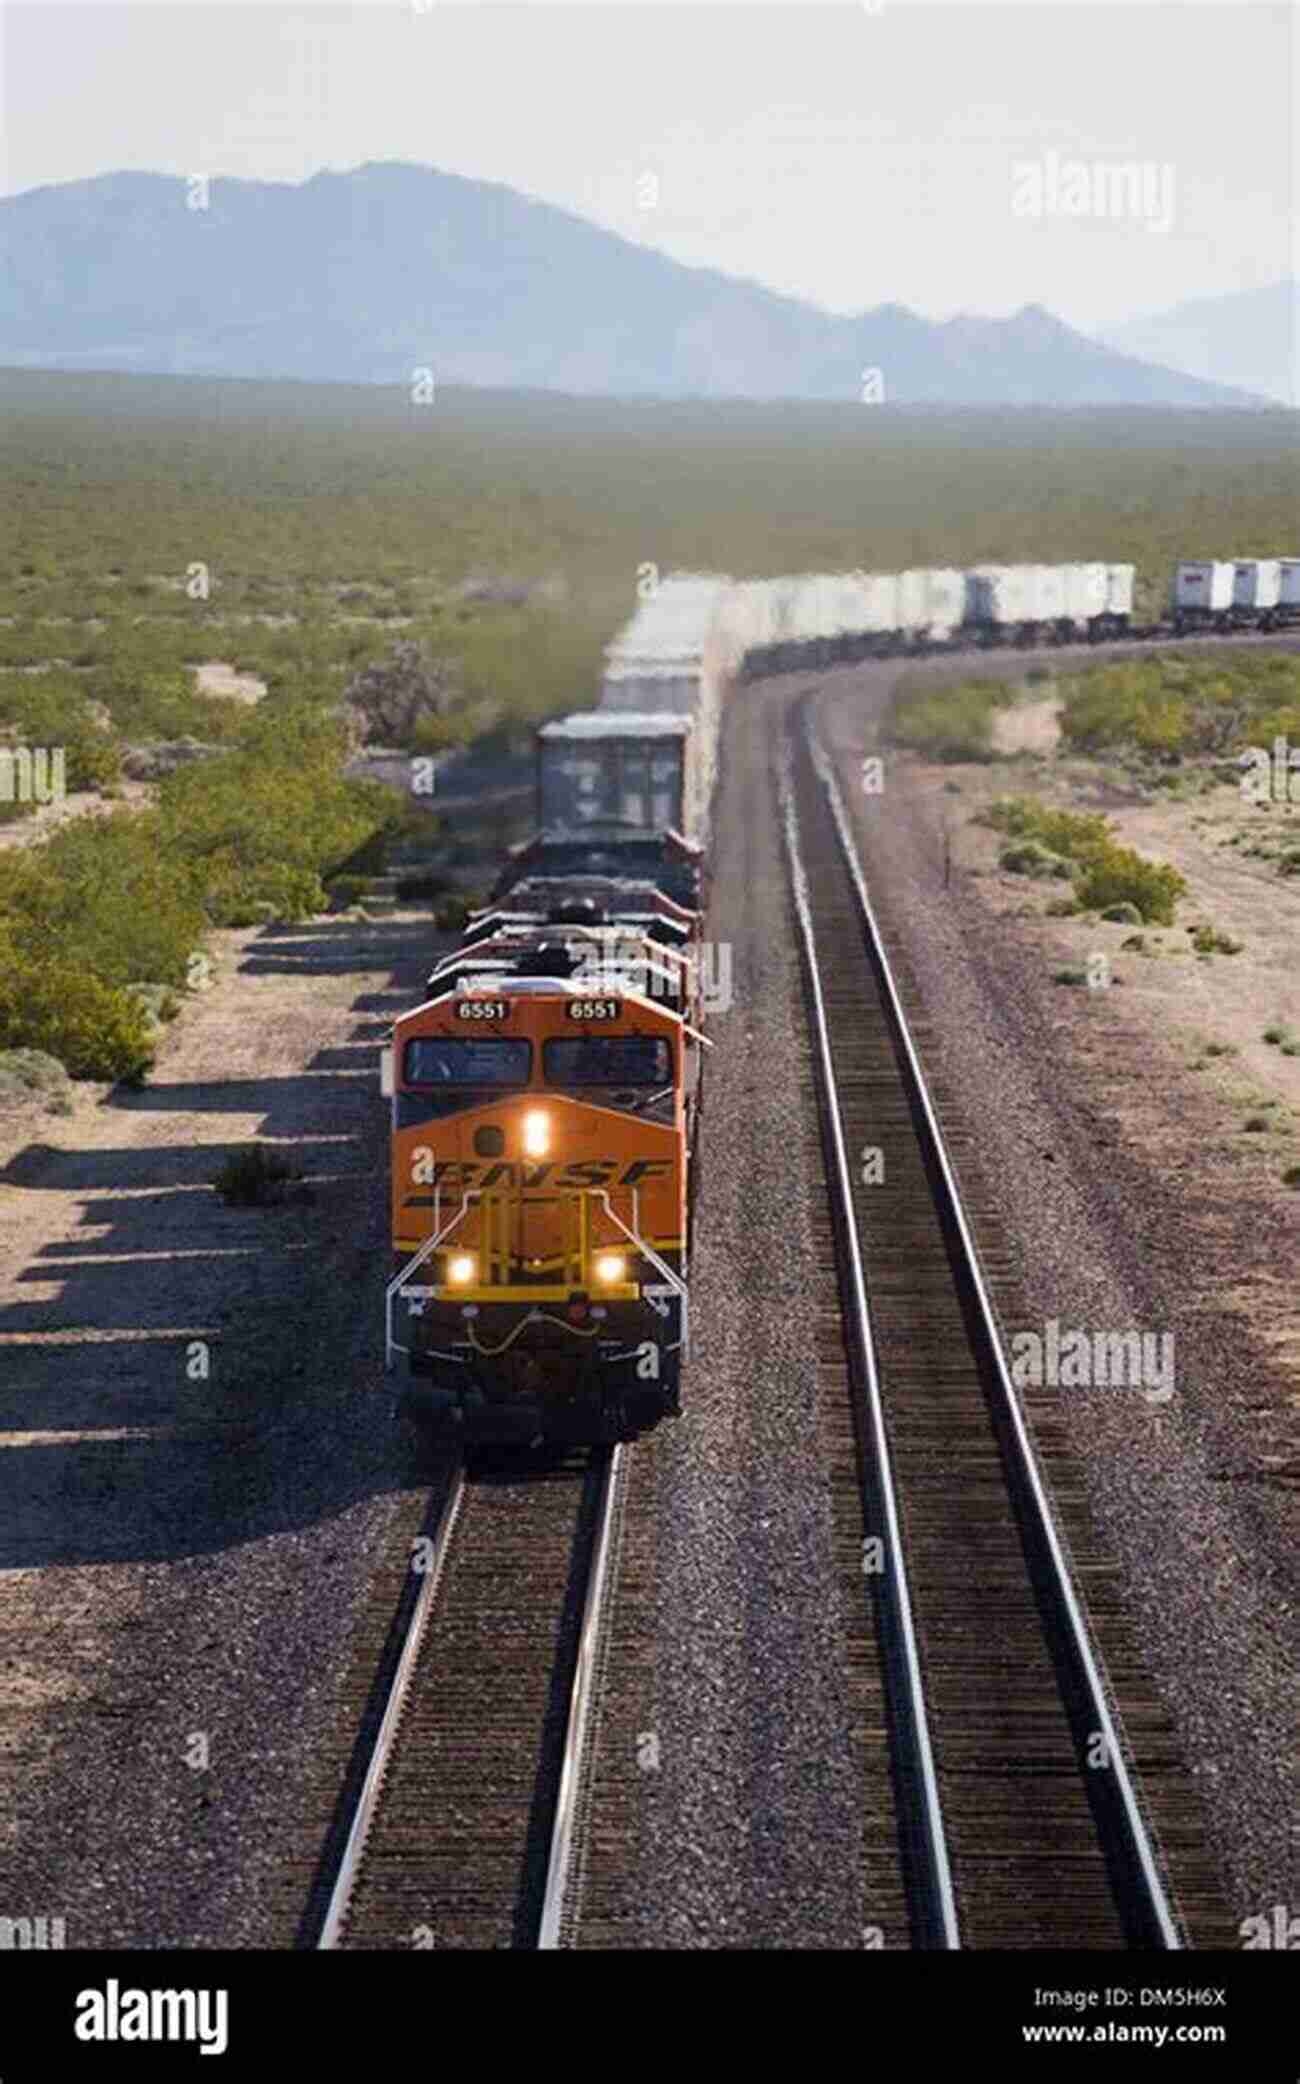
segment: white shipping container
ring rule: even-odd
[[[1056,622],[1066,615],[1067,585],[1066,575],[1068,567],[1059,565],[1037,565],[1028,568],[1029,577],[1027,583],[1030,611],[1027,620],[1035,622]]]
[[[1176,609],[1201,609],[1218,613],[1224,612],[1232,606],[1235,575],[1235,564],[1229,561],[1183,561],[1176,564],[1173,603]]]
[[[837,634],[842,626],[840,618],[847,604],[844,583],[838,575],[818,575],[813,578],[805,613],[809,634],[815,637],[827,637]]]
[[[897,584],[897,612],[899,629],[912,634],[923,634],[928,628],[930,619],[929,606],[929,572],[922,568],[912,568],[898,575]]]
[[[653,712],[693,715],[699,706],[701,679],[699,672],[665,671],[643,666],[639,668],[620,668],[607,672],[602,680],[601,709],[625,712]]]
[[[809,578],[792,583],[786,602],[785,623],[785,637],[794,641],[805,641],[815,634],[816,598],[814,584]]]
[[[1064,615],[1076,621],[1088,621],[1105,613],[1108,601],[1108,569],[1103,563],[1069,563],[1060,568],[1063,574],[1065,598]]]
[[[779,580],[756,582],[750,613],[754,617],[755,640],[761,643],[774,643],[780,635],[783,625],[785,593],[784,582]]]
[[[776,601],[773,581],[744,581],[733,587],[727,595],[720,615],[728,644],[739,654],[750,648],[770,644],[776,640]]]
[[[662,579],[653,593],[640,600],[631,619],[607,648],[606,656],[611,665],[619,665],[639,659],[701,659],[729,584],[724,576],[671,574]]]
[[[794,638],[797,632],[801,582],[795,577],[783,577],[769,582],[773,619],[773,642],[786,642]]]
[[[1128,616],[1132,614],[1135,568],[1132,564],[1110,564],[1105,567],[1106,577],[1106,597],[1105,606],[1107,614]]]
[[[796,641],[807,641],[825,634],[826,606],[824,578],[820,575],[810,575],[795,584],[789,617],[789,636]]]
[[[1300,607],[1300,558],[1281,558],[1279,562],[1279,605]]]
[[[1280,560],[1237,561],[1234,567],[1234,606],[1253,609],[1270,609],[1278,605],[1281,568]]]
[[[852,574],[855,618],[850,627],[857,633],[880,635],[900,628],[899,590],[900,584],[897,574],[858,572]]]
[[[963,621],[974,624],[985,624],[994,621],[994,591],[1000,568],[992,567],[976,567],[964,573],[964,590]]]
[[[1034,566],[980,566],[967,573],[967,614],[970,621],[997,626],[1009,626],[1034,619],[1034,605],[1037,595]]]
[[[965,573],[953,568],[927,568],[923,574],[926,584],[926,613],[930,636],[945,639],[962,620],[965,603]]]
[[[863,619],[870,609],[869,595],[861,586],[858,575],[850,573],[841,576],[837,582],[837,599],[834,634],[841,635],[858,633],[866,626]]]

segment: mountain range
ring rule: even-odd
[[[1238,385],[1294,408],[1300,407],[1300,283],[1284,280],[1268,287],[1195,300],[1106,329],[1098,337],[1121,352],[1163,364],[1203,380]]]
[[[1247,388],[1164,367],[1078,332],[1033,303],[1006,319],[963,316],[932,322],[893,302],[847,317],[707,268],[688,266],[504,186],[403,163],[368,163],[348,172],[321,172],[298,184],[213,178],[203,193],[178,177],[126,171],[34,189],[0,202],[0,365],[405,385],[424,368],[439,382],[619,396],[844,400],[961,405],[1259,406]]]

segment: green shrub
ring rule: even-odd
[[[279,862],[241,863],[233,850],[225,850],[209,858],[205,865],[204,911],[211,925],[228,928],[243,928],[273,921],[296,923],[326,909],[325,891],[318,877],[310,871]]]
[[[85,676],[87,697],[102,704],[111,717],[114,732],[133,742],[174,740],[189,736],[207,743],[234,743],[247,727],[250,713],[243,705],[222,696],[198,694],[196,674],[181,664],[161,665],[148,653],[146,636],[127,631],[120,634],[113,659]]]
[[[38,845],[0,853],[0,917],[9,958],[0,1006],[0,1044],[47,1049],[79,1077],[137,1076],[150,1057],[149,1028],[170,1002],[153,995],[187,987],[194,954],[209,926],[252,926],[269,919],[298,920],[324,909],[321,873],[339,866],[393,820],[399,801],[390,790],[342,780],[338,770],[345,740],[339,725],[303,708],[286,708],[248,723],[239,746],[224,756],[180,769],[160,784],[158,806],[69,821]],[[144,978],[149,989],[123,989]]]
[[[434,922],[438,932],[449,933],[462,931],[467,923],[472,908],[464,895],[453,893],[442,897],[435,910]]]
[[[0,907],[8,911],[20,949],[29,955],[48,954],[75,964],[116,986],[142,977],[179,988],[185,983],[186,958],[202,933],[204,917],[187,872],[166,859],[155,814],[123,810],[67,822],[41,844],[0,859]]]
[[[325,885],[325,893],[331,910],[342,910],[354,904],[365,895],[370,885],[371,877],[363,874],[342,874],[331,877]]]
[[[230,1155],[213,1181],[214,1189],[228,1206],[264,1207],[283,1203],[290,1185],[299,1179],[291,1163],[279,1153],[260,1143],[256,1143]]]
[[[1242,951],[1244,943],[1220,931],[1207,922],[1196,927],[1192,934],[1192,946],[1198,954],[1234,954]]]
[[[1069,879],[1073,869],[1069,862],[1044,847],[1036,840],[1031,839],[1015,843],[1001,850],[998,864],[1006,871],[1040,879],[1046,878]]]
[[[274,905],[277,916],[295,920],[325,907],[321,876],[343,868],[364,844],[391,821],[398,801],[394,792],[372,783],[345,781],[338,770],[347,741],[340,725],[300,707],[259,715],[237,752],[179,770],[161,784],[159,811],[165,852],[189,867],[209,919],[219,925],[253,924],[258,901]]]
[[[1076,751],[1095,753],[1110,747],[1150,760],[1175,761],[1185,757],[1225,758],[1239,754],[1247,745],[1270,746],[1276,736],[1300,736],[1300,664],[1290,654],[1255,654],[1228,659],[1167,654],[1089,668],[1066,680],[1060,721],[1063,740]]]
[[[0,738],[32,748],[63,749],[66,785],[69,790],[92,789],[117,778],[119,750],[113,735],[102,728],[80,675],[61,665],[39,675],[0,673]],[[41,652],[48,640],[38,640],[29,647]]]
[[[1148,861],[1131,849],[1113,846],[1105,858],[1088,867],[1078,887],[1079,901],[1086,907],[1099,909],[1127,902],[1146,924],[1172,925],[1176,900],[1186,889],[1185,879],[1172,866]]]
[[[180,1000],[169,986],[140,981],[129,983],[123,988],[145,1011],[149,1018],[160,1025],[176,1018],[180,1010]]]
[[[41,1095],[45,1098],[48,1111],[62,1113],[71,1112],[71,1092],[69,1076],[65,1068],[56,1058],[41,1050],[28,1048],[0,1051],[0,1106],[9,1105]]]
[[[973,680],[951,688],[929,688],[902,681],[896,689],[885,732],[889,741],[937,762],[987,762],[994,758],[992,731],[994,710],[1014,701],[1013,689],[998,681]]]
[[[1053,809],[1039,800],[1022,796],[996,799],[974,820],[1015,838],[1035,839],[1052,851],[1084,864],[1104,854],[1111,841],[1108,819],[1099,814],[1067,812]]]
[[[149,1015],[129,993],[64,960],[24,961],[16,955],[0,968],[0,1049],[36,1049],[58,1058],[73,1078],[108,1080],[139,1077],[153,1060]]]
[[[1115,842],[1109,822],[1103,815],[1055,810],[1033,798],[998,798],[977,820],[1029,846],[1032,842],[1076,866],[1080,874],[1075,895],[1083,910],[1101,910],[1124,903],[1134,907],[1142,923],[1173,924],[1174,903],[1187,887],[1183,877],[1169,865],[1154,863]]]

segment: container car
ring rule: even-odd
[[[1105,564],[1098,562],[1065,564],[1061,569],[1064,597],[1062,610],[1063,618],[1069,626],[1068,634],[1086,634],[1097,620],[1105,616],[1108,603],[1108,571]]]
[[[1175,567],[1172,590],[1172,609],[1175,628],[1179,632],[1200,627],[1213,627],[1225,629],[1229,626],[1233,606],[1236,568],[1235,561],[1180,561]]]
[[[1107,634],[1121,634],[1127,630],[1132,613],[1135,578],[1135,567],[1130,563],[1106,564],[1106,588],[1105,629]]]
[[[941,568],[912,568],[898,575],[898,629],[903,640],[916,644],[947,643],[963,619],[965,599],[965,575],[958,570]]]
[[[1278,606],[1274,613],[1274,624],[1292,624],[1300,620],[1300,558],[1282,557],[1279,562]]]
[[[601,708],[552,722],[537,732],[539,829],[576,831],[593,825],[631,833],[676,831],[694,840],[703,833],[706,811],[698,786],[698,764],[688,759],[688,745],[694,726],[694,717],[670,707],[662,711],[626,712],[616,708]]]
[[[1266,629],[1272,626],[1273,614],[1279,604],[1281,572],[1281,561],[1277,559],[1263,560],[1239,560],[1234,565],[1233,607],[1234,619],[1247,625]]]

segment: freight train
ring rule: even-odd
[[[508,856],[487,904],[430,974],[421,1003],[395,1021],[382,1078],[391,1106],[393,1271],[386,1298],[386,1363],[406,1363],[405,1400],[419,1420],[466,1442],[626,1439],[678,1411],[690,1330],[689,1285],[703,1087],[708,849],[724,689],[732,679],[873,656],[1282,625],[1300,620],[1300,558],[1179,563],[1172,580],[1169,622],[1140,630],[1132,624],[1134,567],[1104,563],[841,574],[737,583],[712,575],[674,574],[654,590],[607,653],[598,707],[547,725],[538,733],[536,835]]]
[[[1269,630],[1300,625],[1300,557],[1181,562],[1173,570],[1165,619],[1140,626],[1133,622],[1134,567],[1130,564],[1088,563],[910,570],[899,574],[860,573],[753,582],[735,589],[740,622],[749,626],[740,669],[742,678],[885,656],[1106,641]]]
[[[425,1426],[469,1443],[627,1440],[678,1410],[689,1335],[689,1268],[698,1174],[703,1063],[701,929],[724,657],[713,630],[725,580],[667,579],[608,658],[599,708],[545,726],[538,734],[537,836],[508,857],[485,910],[472,915],[460,944],[431,971],[421,1003],[395,1021],[383,1081],[391,1100],[393,1276],[387,1294],[387,1364],[406,1359],[406,1405]]]

